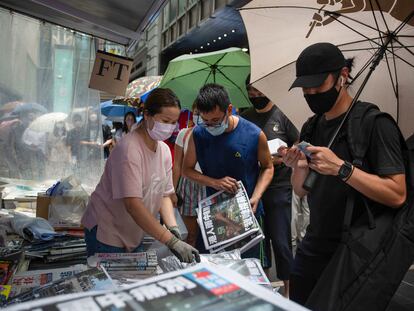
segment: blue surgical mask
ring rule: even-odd
[[[208,132],[212,135],[214,136],[218,136],[224,133],[225,131],[228,127],[228,118],[225,118],[221,123],[219,126],[207,126],[205,127]]]

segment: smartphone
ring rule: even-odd
[[[305,141],[304,141],[300,142],[300,143],[296,145],[298,149],[304,153],[306,157],[310,159],[311,157],[311,152],[307,150],[308,145],[309,146],[313,146],[311,144]]]

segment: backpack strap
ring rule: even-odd
[[[373,104],[364,102],[357,102],[353,108],[349,116],[347,130],[347,140],[353,160],[353,164],[360,169],[367,165],[366,161],[366,157],[370,144],[373,131],[375,125],[375,121],[379,116],[387,118],[394,124],[398,131],[400,140],[401,149],[403,157],[406,174],[407,189],[410,190],[413,188],[413,169],[410,165],[410,158],[407,145],[397,123],[392,116],[385,112],[381,112],[377,106]],[[362,196],[364,206],[367,212],[369,227],[371,229],[375,228],[375,220],[366,197]],[[349,217],[345,217],[344,222],[344,228],[345,230],[349,229],[351,219]],[[351,213],[353,208],[350,203],[347,207],[346,214]]]
[[[357,102],[352,109],[348,118],[347,135],[347,141],[353,160],[353,165],[361,169],[365,164],[366,166],[365,160],[370,144],[372,133],[375,123],[376,118],[380,115],[385,115],[385,113],[381,112],[377,106],[373,104],[364,102]]]

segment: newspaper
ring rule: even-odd
[[[55,281],[70,277],[80,272],[87,270],[87,266],[81,264],[65,268],[57,269],[41,270],[27,271],[20,273],[14,275],[11,282],[12,288],[10,295],[10,297],[13,297],[37,287],[42,286]]]
[[[140,267],[152,267],[157,266],[157,256],[156,251],[152,250],[148,250],[147,252],[133,253],[97,253],[93,256],[96,257],[98,263],[102,263],[110,265],[111,263],[115,264],[116,262],[120,266],[130,265]]]
[[[246,277],[254,283],[271,288],[271,284],[264,271],[258,259],[241,259],[241,254],[239,249],[237,249],[232,251],[215,254],[200,254],[201,262],[207,264],[212,265],[224,266]],[[166,272],[181,270],[195,265],[195,263],[191,263],[189,264],[180,262],[175,256],[170,256],[161,259],[161,268]]]
[[[261,241],[265,238],[263,233],[258,223],[256,218],[254,218],[255,221],[258,227],[258,230],[240,240],[237,241],[232,244],[219,246],[220,247],[210,249],[210,253],[218,253],[227,252],[238,249],[242,253],[243,253],[250,249]]]
[[[221,191],[214,194],[199,202],[198,220],[201,232],[206,249],[210,250],[222,246],[228,246],[259,230],[258,224],[252,211],[249,198],[243,184],[239,181],[239,191],[234,195]]]
[[[93,268],[76,274],[74,276],[58,280],[39,287],[36,287],[32,289],[14,297],[9,300],[8,305],[12,304],[16,304],[41,298],[73,293],[104,290],[114,290],[116,287],[103,268]]]
[[[278,155],[278,149],[283,146],[286,147],[287,147],[287,143],[282,140],[278,138],[274,138],[276,139],[270,140],[266,143],[268,143],[269,150],[272,156],[273,155]]]
[[[96,253],[95,255],[88,258],[88,265],[95,267],[103,267],[108,273],[117,286],[123,286],[126,284],[130,284],[151,276],[162,273],[158,265],[157,254],[155,250],[148,250],[147,252],[133,253]]]
[[[307,309],[268,290],[250,282],[229,269],[222,267],[207,266],[202,263],[187,269],[157,276],[129,286],[120,290],[105,293],[93,292],[73,294],[38,300],[32,302],[15,305],[5,310],[14,311],[36,309],[36,311],[57,310],[64,311],[87,310],[145,310],[149,311],[170,310],[195,310],[199,311],[210,310],[230,311],[249,310],[264,310],[268,311],[285,310],[303,311]]]

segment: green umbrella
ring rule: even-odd
[[[197,54],[185,54],[170,61],[159,87],[172,89],[180,99],[182,108],[191,108],[192,105],[201,87],[208,83],[216,83],[224,86],[229,94],[231,102],[235,107],[248,107],[250,104],[247,94],[245,84],[246,79],[250,72],[250,58],[248,54],[244,52],[239,48],[230,48],[209,53]]]

